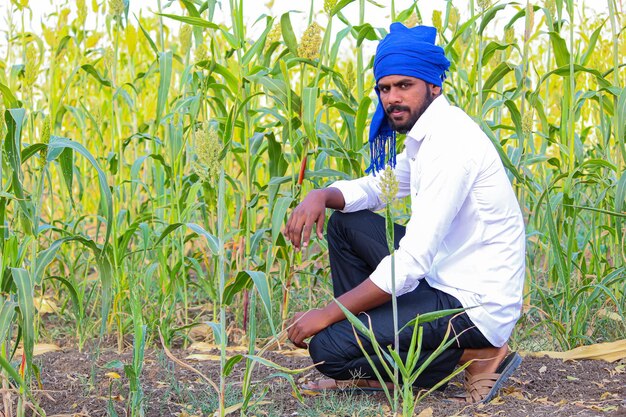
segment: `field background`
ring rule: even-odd
[[[130,344],[133,358],[121,368],[132,383],[128,409],[142,411],[141,379],[145,346],[185,346],[201,338],[220,347],[219,408],[224,411],[224,395],[234,363],[244,363],[242,398],[252,398],[252,370],[256,364],[268,365],[255,349],[280,333],[292,312],[325,304],[331,297],[325,242],[316,240],[304,253],[295,253],[280,232],[287,214],[307,191],[339,179],[360,176],[368,162],[367,134],[369,117],[375,108],[371,70],[371,48],[394,20],[410,26],[423,22],[436,26],[452,66],[443,90],[448,100],[466,110],[485,130],[500,154],[520,202],[527,226],[527,275],[524,314],[510,344],[524,350],[565,349],[626,338],[624,242],[626,163],[625,15],[622,0],[609,0],[590,9],[582,2],[557,0],[522,3],[450,2],[427,14],[418,2],[374,4],[363,0],[301,4],[302,13],[266,10],[254,20],[244,16],[249,2],[229,0],[229,14],[222,14],[214,1],[154,2],[153,13],[130,14],[123,0],[44,3],[12,0],[2,8],[3,49],[0,58],[1,123],[0,198],[0,298],[0,357],[5,387],[21,387],[20,405],[26,401],[25,380],[38,373],[32,355],[35,343],[69,341],[80,349],[113,342],[121,352]],[[227,358],[226,345],[246,345],[249,354]],[[393,208],[401,222],[407,218],[406,203],[398,201]],[[371,14],[384,17],[373,23]]]

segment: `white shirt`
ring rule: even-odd
[[[395,272],[396,292],[398,296],[414,290],[423,278],[431,286],[455,297],[468,309],[467,314],[489,342],[498,348],[506,343],[521,312],[525,265],[525,230],[519,206],[498,154],[489,139],[469,116],[457,107],[451,106],[442,95],[432,102],[407,135],[403,152],[397,156],[395,171],[399,184],[398,198],[411,196],[411,216],[395,256]],[[350,181],[338,181],[330,185],[342,191],[345,202],[344,212],[352,212],[365,209],[378,210],[384,207],[384,202],[380,200],[379,174],[375,177],[371,175]],[[386,293],[391,293],[391,256],[386,256],[369,278]]]

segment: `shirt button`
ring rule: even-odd
[[[412,161],[416,161],[415,160],[414,156],[413,158],[411,158]]]

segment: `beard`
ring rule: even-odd
[[[390,105],[385,109],[390,126],[397,132],[401,134],[407,134],[432,102],[433,102],[434,98],[431,93],[431,89],[429,85],[426,85],[426,90],[421,105],[417,108],[413,110],[410,107],[401,105]],[[409,118],[405,121],[396,123],[389,115],[394,111],[405,111],[409,113]]]

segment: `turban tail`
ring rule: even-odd
[[[430,84],[441,86],[451,62],[446,58],[443,48],[435,45],[436,29],[428,26],[419,26],[412,28],[408,28],[397,22],[391,24],[389,34],[382,39],[378,45],[374,62],[374,75],[376,83],[382,78],[389,75],[400,75],[418,78]],[[371,162],[367,172],[376,172],[384,168],[386,162],[395,168],[396,158],[396,133],[390,125],[381,101],[379,92],[377,87],[378,105],[371,122],[369,138],[371,157]]]

